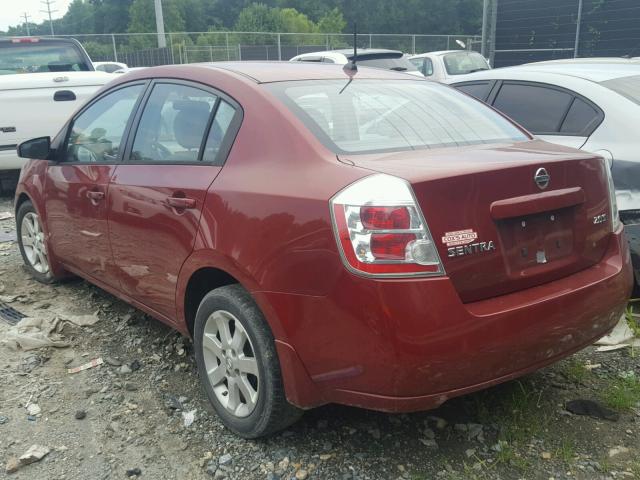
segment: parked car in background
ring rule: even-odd
[[[192,337],[199,375],[210,401],[226,426],[244,437],[259,437],[286,427],[305,409],[332,402],[393,412],[429,409],[452,397],[512,379],[569,355],[608,332],[617,322],[628,300],[632,277],[628,248],[618,221],[609,170],[601,157],[537,140],[497,112],[444,85],[385,70],[360,67],[354,73],[334,64],[240,62],[152,68],[120,76],[74,115],[55,138],[38,138],[20,144],[19,153],[30,160],[23,170],[15,202],[19,246],[27,268],[40,282],[51,282],[73,272]]]
[[[631,246],[636,282],[640,282],[640,143],[636,118],[640,118],[640,64],[622,59],[591,61],[579,59],[535,63],[478,73],[465,77],[465,82],[451,83],[455,87],[488,103],[519,123],[541,139],[603,155],[611,161],[618,206]]]
[[[440,82],[445,82],[454,81],[459,76],[479,71],[488,70],[491,68],[485,58],[479,53],[473,51],[461,50],[449,50],[445,51],[438,51],[409,56],[408,59],[425,77]]]
[[[418,76],[422,76],[421,74],[412,63],[408,61],[402,52],[394,50],[376,49],[357,49],[357,64],[362,66],[378,68],[406,73]],[[353,49],[343,49],[300,54],[290,59],[290,62],[305,62],[324,63],[344,65],[353,60],[354,53]]]
[[[56,134],[75,110],[88,98],[114,77],[102,72],[96,72],[90,59],[80,44],[72,39],[31,38],[0,38],[0,171],[18,170],[25,162],[17,156],[16,146],[24,140],[38,136],[52,136]]]
[[[126,64],[118,62],[93,62],[94,67],[96,71],[102,71],[108,73],[116,73],[120,70],[125,70],[129,68]]]

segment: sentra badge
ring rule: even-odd
[[[447,250],[447,256],[450,258],[463,256],[480,253],[487,252],[495,251],[496,249],[494,241],[489,241],[487,242],[477,242],[465,245],[450,247]]]

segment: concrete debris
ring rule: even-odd
[[[27,465],[38,462],[51,452],[48,447],[35,444],[31,446],[23,455],[18,458],[14,457],[9,458],[5,466],[6,473],[13,473]]]
[[[32,317],[26,317],[16,324],[0,332],[0,344],[4,344],[13,350],[30,350],[45,347],[55,347],[62,348],[70,346],[62,334],[66,324],[73,324],[77,326],[87,326],[94,325],[98,320],[97,314],[91,315],[63,315]]]
[[[0,221],[1,221],[13,218],[13,214],[10,212],[6,211],[4,212],[0,212]]]
[[[41,414],[41,408],[38,404],[32,403],[26,407],[26,408],[28,415],[35,416]]]
[[[628,453],[629,449],[623,446],[619,446],[617,447],[611,448],[608,453],[609,457],[611,458],[620,454]]]
[[[196,409],[186,412],[182,412],[183,422],[184,427],[186,428],[190,427],[193,423],[195,419],[195,417]]]

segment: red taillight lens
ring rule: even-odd
[[[360,208],[360,216],[363,226],[368,229],[410,229],[410,215],[409,210],[405,207],[380,207],[364,206]]]
[[[378,260],[405,260],[406,256],[406,250],[408,243],[416,239],[415,234],[372,234],[370,242],[370,246],[373,256]]]
[[[330,201],[336,237],[345,265],[352,271],[375,277],[391,277],[442,275],[444,270],[436,248],[412,192],[411,187],[405,180],[382,174],[376,174],[355,182],[337,194]]]

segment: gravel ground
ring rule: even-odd
[[[154,479],[341,479],[546,479],[640,478],[640,392],[632,390],[616,422],[572,415],[563,408],[566,401],[581,398],[599,400],[615,390],[621,376],[640,375],[640,352],[622,351],[599,354],[591,347],[562,362],[523,379],[447,402],[438,410],[408,415],[391,415],[332,405],[307,412],[300,422],[279,435],[260,441],[243,440],[226,431],[216,418],[198,384],[190,341],[90,284],[78,279],[52,286],[39,285],[24,272],[16,243],[2,241],[2,234],[16,235],[14,219],[0,220],[0,299],[28,316],[83,315],[96,313],[100,320],[92,327],[65,326],[62,333],[71,346],[18,352],[0,344],[0,462],[5,462],[0,474],[13,479],[103,479],[135,477]],[[8,474],[4,469],[36,443],[50,452],[43,458]],[[101,357],[106,364],[70,375],[67,369]],[[11,198],[0,198],[0,212],[12,211]],[[0,318],[0,343],[9,326]],[[191,413],[195,417],[191,426],[184,423]]]

